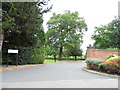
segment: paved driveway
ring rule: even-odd
[[[70,62],[66,63],[62,63],[50,64],[39,65],[34,67],[17,70],[9,71],[4,71],[2,74],[2,84],[3,88],[31,88],[29,87],[34,88],[118,88],[118,80],[119,79],[110,77],[99,75],[93,74],[82,70],[82,67],[86,64],[83,62]]]

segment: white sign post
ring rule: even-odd
[[[18,50],[10,49],[8,49],[8,56],[11,52],[11,54],[14,53],[12,54],[17,54],[16,65],[17,67],[18,63]],[[8,65],[7,64],[7,66],[8,66]]]
[[[18,50],[8,49],[8,53],[18,53]]]

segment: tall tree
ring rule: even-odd
[[[81,35],[74,35],[74,37],[72,37],[72,40],[74,40],[74,42],[72,41],[70,39],[70,42],[73,42],[70,46],[69,44],[64,46],[64,55],[66,56],[74,56],[75,58],[75,60],[77,60],[77,56],[82,56],[82,50],[80,48],[82,43],[83,42],[79,40],[80,36]],[[65,55],[65,54],[66,54],[67,55]]]
[[[62,58],[63,50],[64,46],[70,45],[68,46],[73,46],[73,43],[78,42],[82,42],[82,38],[85,30],[86,31],[87,30],[87,26],[85,22],[84,18],[79,17],[79,16],[78,12],[71,12],[68,10],[67,12],[66,10],[64,14],[59,14],[53,13],[53,15],[47,23],[48,27],[48,38],[47,38],[50,43],[51,41],[51,44],[53,44],[59,48],[59,60],[63,59]],[[74,39],[77,37],[79,37],[79,40]]]
[[[109,24],[102,26],[96,28],[94,36],[93,34],[92,37],[95,41],[94,46],[96,48],[102,49],[111,48],[119,48],[120,50],[120,41],[119,43],[120,39],[120,33],[119,35],[120,31],[120,20],[117,18],[116,18],[109,23]]]
[[[2,5],[2,9],[3,19],[2,28],[4,32],[4,38],[3,47],[3,51],[6,52],[8,48],[16,48],[18,49],[20,47],[32,47],[42,49],[44,47],[45,38],[43,26],[43,14],[47,12],[52,8],[43,9],[44,6],[47,5],[47,2],[44,0],[41,1],[35,2],[3,2]],[[7,40],[7,44],[6,42]],[[44,50],[40,50],[42,51]]]

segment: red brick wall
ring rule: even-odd
[[[118,55],[120,56],[120,50],[108,49],[99,49],[89,48],[88,46],[87,51],[87,58],[97,58],[106,59],[107,56],[111,54]]]

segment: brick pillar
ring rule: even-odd
[[[94,53],[94,48],[92,47],[87,47],[87,56],[86,54],[87,58],[92,58],[92,55],[90,55]]]

